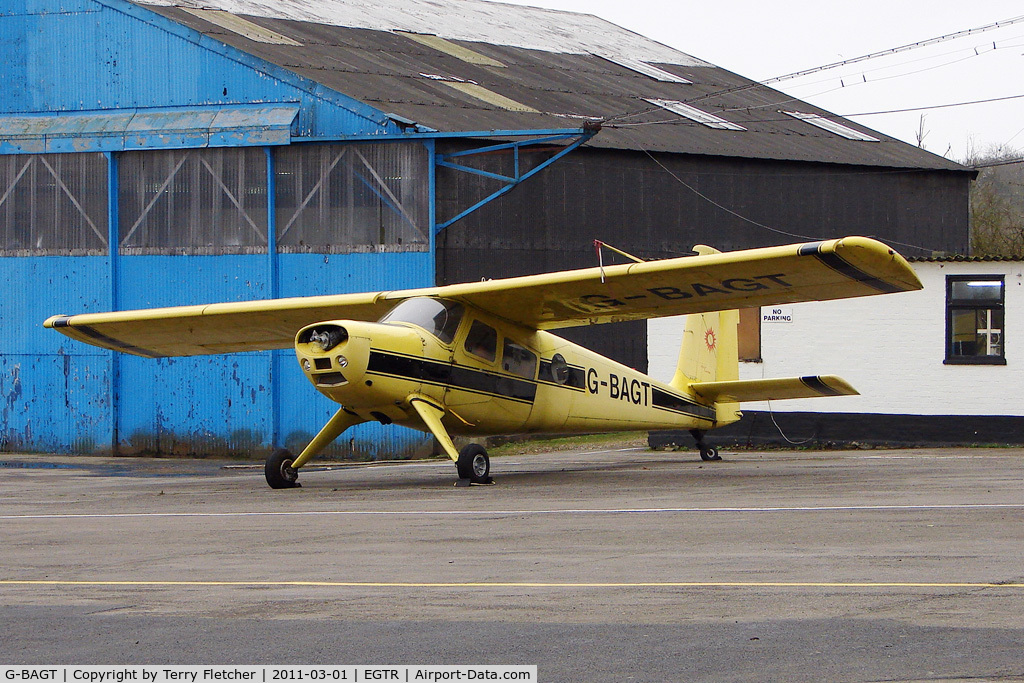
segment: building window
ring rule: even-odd
[[[429,155],[425,146],[419,143],[350,143],[346,144],[307,144],[291,145],[275,150],[276,204],[278,250],[283,253],[409,252],[429,250]]]
[[[120,254],[230,254],[267,253],[267,235],[266,156],[261,148],[210,148],[125,152],[120,157],[119,172],[120,226]]]
[[[982,275],[976,276],[946,276],[946,364],[996,364],[1005,365],[1004,310],[1005,285],[1003,276]]]
[[[0,256],[65,255],[104,255],[106,251],[108,229],[107,176],[107,161],[102,153],[69,153],[34,155],[0,155]]]

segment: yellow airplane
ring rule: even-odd
[[[52,317],[43,324],[81,342],[145,357],[187,356],[285,348],[294,345],[300,367],[314,387],[341,407],[297,457],[280,448],[267,457],[264,475],[272,488],[296,487],[298,470],[352,425],[370,421],[400,425],[431,433],[455,463],[461,483],[491,483],[487,451],[476,443],[457,450],[450,435],[602,432],[624,430],[689,429],[705,460],[720,459],[716,449],[703,440],[706,431],[738,421],[741,401],[857,394],[849,384],[835,375],[738,381],[736,308],[912,291],[923,287],[905,259],[883,243],[859,236],[835,240],[723,253],[701,245],[693,256],[411,290],[281,299]],[[546,331],[550,329],[688,314],[674,379],[666,384]]]

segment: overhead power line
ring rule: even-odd
[[[821,115],[822,118],[832,120],[881,115],[914,112],[990,103],[1024,98],[1024,94],[1014,95],[985,99],[905,108],[841,114],[826,113]],[[605,127],[612,128],[628,128],[652,125],[671,124],[696,126],[702,124],[694,121],[675,117],[671,119],[628,123],[605,123]],[[787,121],[793,120],[788,116],[771,116],[743,119],[739,124]],[[727,109],[715,109],[711,113],[722,114],[738,111],[751,111],[758,108],[738,107]],[[796,99],[795,98],[776,103],[770,106],[781,106]],[[656,110],[652,108],[637,113],[649,113]]]
[[[973,28],[871,53],[853,58],[774,77],[763,81],[750,83],[745,85],[719,90],[686,100],[690,104],[711,98],[747,90],[824,71],[924,47],[1024,22],[1024,15]]]
[[[849,65],[881,57],[900,53],[988,31],[1019,23],[1024,21],[1024,15],[1013,18],[999,21],[986,25],[936,37],[864,55],[771,78],[760,83],[766,85]]]
[[[994,167],[1024,163],[1024,157],[1016,158],[997,161],[976,164],[972,164],[971,168],[977,169],[990,168]]]

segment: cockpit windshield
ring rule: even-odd
[[[400,303],[378,321],[382,323],[410,323],[423,328],[446,344],[450,344],[453,340],[455,334],[463,315],[463,307],[460,303],[439,299],[419,297],[405,300]]]

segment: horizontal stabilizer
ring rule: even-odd
[[[767,379],[702,382],[690,384],[690,389],[706,400],[720,402],[739,402],[819,397],[824,396],[855,395],[860,394],[842,378],[832,375]]]

